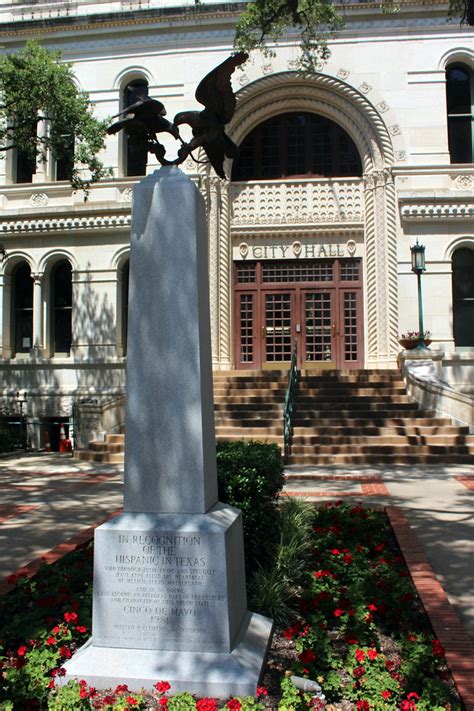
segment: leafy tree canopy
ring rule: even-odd
[[[87,198],[89,185],[110,173],[98,159],[97,154],[104,148],[107,123],[94,117],[88,95],[77,88],[71,64],[61,61],[61,53],[49,51],[34,41],[28,41],[24,48],[13,54],[0,56],[0,153],[15,148],[21,150],[29,159],[45,161],[49,151],[54,158],[65,162],[68,177],[74,190],[83,189]]]
[[[268,44],[277,42],[288,28],[294,28],[300,35],[300,56],[297,61],[301,69],[315,71],[322,60],[327,59],[330,53],[327,44],[328,39],[345,25],[337,9],[337,4],[329,0],[254,0],[249,3],[239,19],[236,30],[235,44],[238,49],[248,51],[255,49],[261,49],[266,57],[275,54]],[[449,8],[448,17],[459,18],[462,24],[474,25],[474,0],[449,0]],[[398,12],[404,0],[381,0],[380,5],[384,12]]]

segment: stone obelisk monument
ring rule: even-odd
[[[213,405],[206,224],[204,202],[195,185],[176,167],[164,167],[142,180],[135,189],[132,216],[128,344],[124,513],[98,528],[95,534],[93,621],[92,637],[66,664],[65,681],[76,677],[102,689],[124,682],[133,690],[150,689],[158,679],[171,682],[171,693],[186,690],[202,696],[254,695],[271,637],[271,620],[247,611],[241,512],[218,502]]]

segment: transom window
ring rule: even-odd
[[[358,151],[352,139],[343,128],[328,118],[308,112],[302,113],[291,112],[274,117],[257,126],[243,141],[233,166],[232,179],[236,181],[271,179],[306,176],[311,177],[345,177],[362,175],[362,165]]]
[[[467,65],[456,63],[448,66],[446,72],[446,87],[449,147],[451,159],[451,163],[474,163],[474,72]]]

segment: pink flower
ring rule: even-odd
[[[171,685],[166,681],[159,681],[154,685],[156,690],[160,693],[163,694],[167,692],[171,687]]]

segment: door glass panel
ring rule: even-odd
[[[283,294],[265,294],[265,354],[267,362],[278,362],[291,360],[291,294],[287,293]]]
[[[294,282],[309,282],[332,281],[334,264],[333,260],[305,261],[288,261],[278,262],[262,262],[262,282],[266,283],[277,282],[275,283]]]
[[[344,292],[343,296],[344,342],[344,357],[345,361],[358,361],[358,334],[357,311],[357,292]]]
[[[252,294],[240,294],[240,363],[251,363],[254,359],[254,302]]]
[[[331,325],[332,321],[331,292],[323,292],[321,293],[305,293],[305,300],[306,349],[305,356],[305,361],[329,361],[333,360],[332,346]]]

